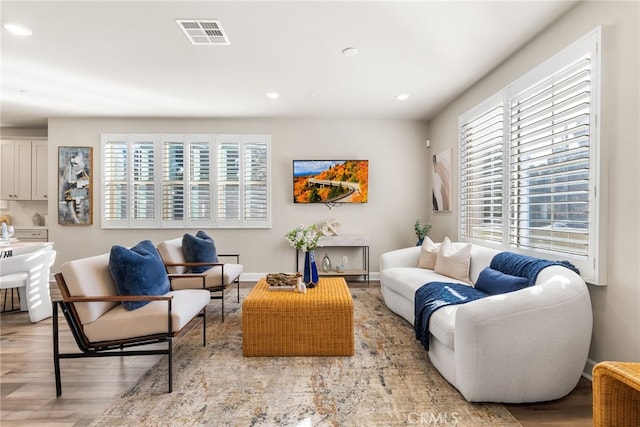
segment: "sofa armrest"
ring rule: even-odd
[[[235,253],[231,254],[231,253],[227,254],[217,254],[217,255],[220,259],[221,257],[224,258],[226,257],[231,258],[235,258],[236,264],[239,264],[240,262],[240,255]]]
[[[379,267],[380,273],[386,269],[396,267],[415,267],[418,265],[420,250],[420,246],[414,246],[395,250],[381,254],[380,258]]]
[[[165,267],[175,267],[180,266],[187,267],[208,266],[212,267],[215,266],[220,266],[224,265],[224,263],[216,262],[166,262],[164,263]]]
[[[568,394],[577,384],[585,365],[590,344],[592,327],[592,314],[590,300],[586,285],[573,282],[561,273],[545,283],[507,294],[497,295],[461,305],[456,312],[454,341],[457,387],[468,401],[506,401],[500,398],[506,395],[512,398],[511,402],[538,401],[556,399]],[[555,394],[549,395],[549,388],[555,390]]]
[[[171,289],[173,290],[172,281],[173,279],[190,278],[200,278],[202,281],[202,289],[206,289],[206,283],[207,273],[170,273],[166,276],[168,276],[170,284]],[[202,265],[198,263],[192,263],[190,264]],[[184,265],[183,263],[178,265]],[[209,265],[205,263],[204,265]]]
[[[173,296],[145,295],[140,295],[120,296],[122,295],[113,296],[108,296],[73,296],[63,297],[62,301],[66,303],[96,302],[115,302],[138,301],[162,301],[166,300],[168,301],[173,299]]]

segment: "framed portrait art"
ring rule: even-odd
[[[58,204],[58,223],[62,225],[92,225],[93,188],[92,177],[93,173],[92,154],[92,147],[59,147],[58,171],[59,181]]]

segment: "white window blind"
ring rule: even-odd
[[[577,61],[538,84],[512,97],[510,104],[510,186],[509,241],[511,246],[564,253],[586,258],[589,254],[590,143],[591,139],[590,113],[591,105],[591,61],[588,57]]]
[[[155,144],[152,137],[141,135],[134,137],[127,135],[117,135],[110,138],[103,139],[102,151],[103,159],[103,198],[102,203],[103,221],[117,227],[128,226],[147,226],[154,223],[156,211],[156,188],[155,171],[156,167]]]
[[[240,146],[241,144],[240,137],[228,136],[223,136],[218,146],[218,191],[217,204],[218,215],[222,225],[233,225],[240,222]]]
[[[167,225],[171,224],[176,225],[181,224],[185,217],[185,176],[184,172],[186,167],[184,142],[172,141],[163,141],[162,164],[162,221]]]
[[[155,158],[154,145],[152,141],[134,141],[131,143],[132,151],[132,169],[130,175],[132,179],[131,185],[133,190],[128,205],[132,207],[132,216],[133,220],[147,223],[154,220],[156,211],[155,207],[156,201],[155,191],[156,187],[155,180]]]
[[[102,211],[104,228],[133,227],[249,227],[270,228],[270,156],[270,135],[119,135],[103,134],[102,138],[103,172],[103,196]]]
[[[465,166],[461,169],[460,188],[460,237],[468,239],[481,239],[493,242],[501,243],[503,236],[503,217],[502,213],[504,144],[503,106],[495,101],[491,101],[491,105],[483,109],[482,113],[461,124],[460,129],[461,148],[460,153],[460,163]]]
[[[598,178],[598,150],[597,113],[599,108],[598,85],[599,54],[598,47],[600,32],[596,30],[460,117],[459,123],[460,175],[460,193],[459,231],[461,239],[552,259],[567,259],[577,266],[586,280],[595,283],[599,281],[596,255],[599,229],[597,222],[599,202],[595,189]]]
[[[244,165],[243,170],[244,178],[244,219],[247,224],[259,224],[267,219],[268,215],[268,165],[269,161],[268,152],[264,144],[257,142],[247,142],[244,146]]]
[[[128,219],[128,210],[129,202],[127,194],[128,185],[128,158],[129,146],[127,141],[112,140],[104,143],[102,152],[103,156],[103,168],[104,172],[103,187],[104,188],[103,217],[110,222]]]
[[[221,226],[234,226],[241,223],[243,227],[260,227],[264,223],[269,221],[270,213],[269,188],[269,166],[270,162],[269,147],[265,142],[263,135],[219,135],[218,140],[217,165],[217,211]]]
[[[196,222],[206,222],[211,220],[211,206],[212,202],[211,193],[211,147],[209,143],[205,141],[191,141],[189,144],[189,166],[188,171],[189,183],[189,205],[188,214],[191,221]]]

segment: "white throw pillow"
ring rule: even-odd
[[[440,249],[438,252],[434,272],[471,284],[469,276],[470,263],[471,247],[470,243],[457,250],[448,237],[446,237],[440,245]]]
[[[420,254],[419,258],[418,267],[433,270],[435,267],[438,252],[441,244],[440,243],[436,244],[427,237],[425,237],[421,246]]]

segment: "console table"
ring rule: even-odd
[[[347,269],[343,272],[339,272],[335,271],[335,266],[332,266],[333,270],[325,273],[321,268],[322,257],[319,257],[316,250],[316,260],[318,267],[318,272],[319,276],[345,277],[350,276],[361,276],[365,278],[367,285],[369,285],[370,272],[369,255],[369,236],[363,235],[340,235],[336,236],[321,236],[318,242],[318,247],[349,247],[362,249],[362,258],[361,269]],[[296,271],[300,271],[299,266],[299,256],[300,250],[296,249]]]

